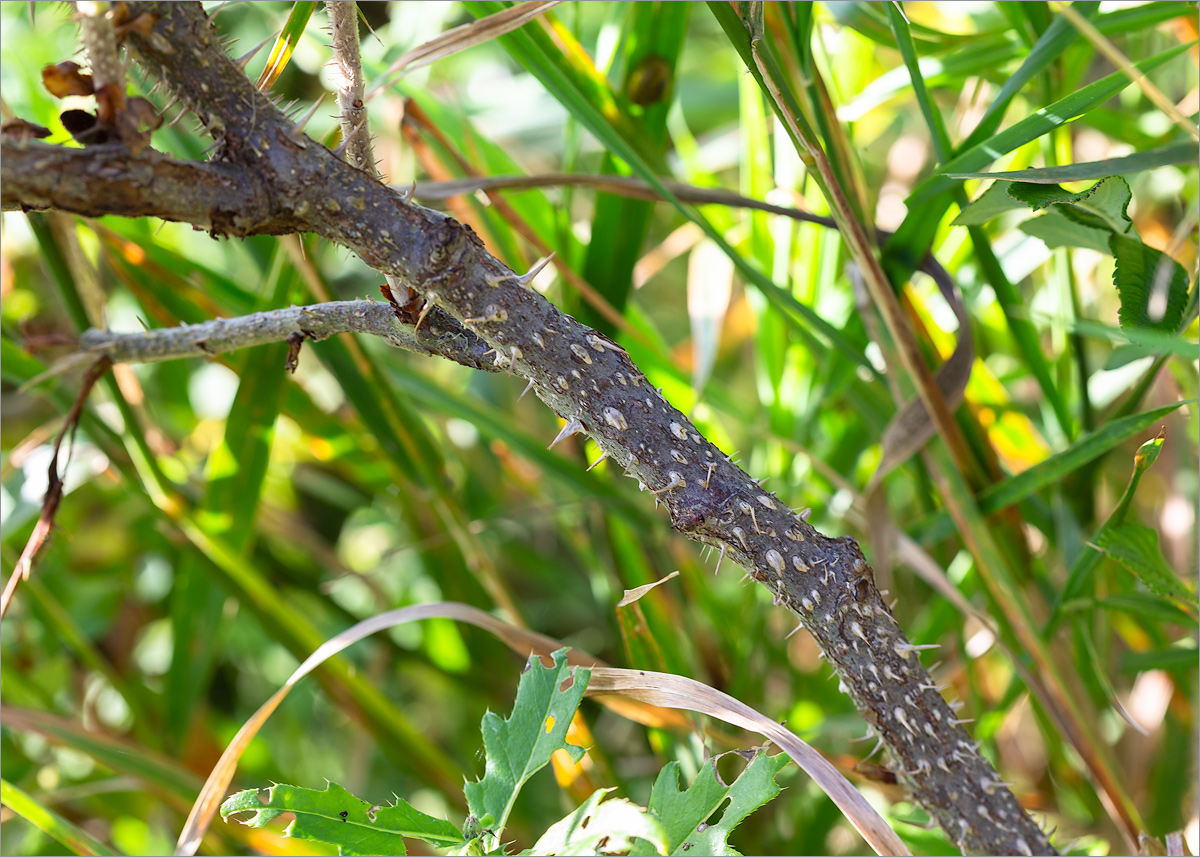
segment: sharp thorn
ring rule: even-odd
[[[714,576],[719,572],[721,565],[726,554],[727,549],[726,545],[722,544],[720,550],[720,552],[714,572]]]
[[[530,380],[527,385],[522,392],[518,397],[518,401],[524,398],[525,395],[534,387],[535,383],[533,380]]]
[[[597,460],[590,465],[586,470],[589,471],[598,465],[608,457],[608,452],[604,450],[601,450],[601,454]]]
[[[552,252],[549,255],[540,260],[528,271],[524,274],[514,277],[515,280],[523,286],[528,287],[531,282],[554,257],[556,253]]]
[[[251,59],[264,47],[276,39],[276,35],[272,35],[240,57],[234,60],[234,63],[243,73]]]
[[[290,132],[292,136],[297,136],[302,135],[305,127],[315,114],[323,101],[324,95],[322,95],[313,105],[307,113],[298,121],[294,124]]]
[[[436,295],[431,293],[419,312],[417,320],[414,326],[414,331],[418,329],[428,313],[434,306],[436,299]]]
[[[575,434],[583,431],[583,426],[577,417],[572,417],[566,423],[548,447],[548,449],[552,448],[563,440]]]

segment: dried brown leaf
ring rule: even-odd
[[[42,79],[45,87],[55,98],[64,98],[68,96],[85,96],[92,95],[94,91],[93,79],[91,75],[82,73],[78,64],[70,60],[61,62],[56,65],[46,65],[42,71]]]

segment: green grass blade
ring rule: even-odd
[[[282,31],[275,41],[264,68],[255,85],[263,91],[268,91],[284,70],[306,28],[310,18],[317,4],[308,0],[302,0],[294,4]]]
[[[5,706],[2,710],[6,728],[40,735],[53,743],[71,748],[90,757],[110,769],[130,775],[142,781],[158,796],[184,811],[199,792],[202,780],[173,759],[146,746],[85,728],[82,724],[42,710]]]
[[[919,184],[905,202],[911,209],[931,200],[954,187],[955,180],[950,175],[976,171],[1005,154],[1047,133],[1106,101],[1131,83],[1123,71],[1117,71],[1033,113],[1006,129],[980,142],[974,144],[943,166],[939,172]],[[1174,46],[1134,65],[1144,75],[1192,49],[1194,42]]]
[[[1161,421],[1185,403],[1179,402],[1112,421],[1096,431],[1080,438],[1068,448],[1021,472],[983,490],[977,497],[980,510],[984,515],[992,515],[1029,498],[1044,488],[1056,484],[1117,446]],[[924,525],[916,527],[923,541],[935,541],[953,534],[953,526],[947,513],[941,512]]]
[[[83,830],[40,804],[29,795],[5,780],[0,779],[0,800],[15,813],[40,829],[68,849],[73,855],[113,855],[117,853]]]
[[[666,119],[674,94],[673,82],[691,5],[684,3],[628,4],[628,22],[625,36],[623,97],[641,109],[647,144],[654,146],[658,156],[663,158],[666,139]],[[583,278],[592,285],[619,311],[623,310],[632,286],[632,275],[650,225],[655,203],[598,192],[592,220],[592,229],[582,271]],[[577,317],[584,323],[613,335],[613,326],[588,305],[580,304]],[[621,167],[610,153],[606,153],[599,171],[603,174],[621,173]]]
[[[995,98],[991,102],[977,125],[959,148],[960,152],[978,145],[994,134],[1001,122],[1009,104],[1021,88],[1061,55],[1064,50],[1078,38],[1078,31],[1062,16],[1054,19],[1042,34],[1016,72],[1011,75]],[[1071,6],[1082,15],[1090,18],[1101,4],[1092,0],[1077,0]]]
[[[915,45],[913,41],[909,23],[899,3],[885,2],[883,5],[898,48],[909,74],[916,98],[926,125],[930,132],[938,163],[943,164],[948,160],[951,150],[951,145],[943,117],[931,98],[924,79],[921,73]]]
[[[254,524],[269,459],[274,427],[283,399],[286,373],[283,368],[289,346],[284,342],[247,350],[241,362],[240,382],[226,421],[223,437],[207,461],[207,487],[198,512],[215,532],[221,533],[244,554],[252,543]],[[174,740],[181,742],[205,692],[217,650],[225,595],[207,561],[190,551],[180,564],[171,598],[174,649],[165,683],[164,727]],[[267,278],[268,297],[255,309],[266,310],[288,305],[296,276],[281,248],[277,248],[273,267]]]
[[[1195,164],[1200,157],[1200,145],[1195,142],[1186,142],[1135,153],[1121,157],[1054,167],[1033,168],[1012,171],[948,173],[948,177],[954,179],[999,179],[1044,184],[1100,179],[1115,175],[1124,175],[1171,165]]]
[[[567,66],[559,51],[543,31],[527,27],[499,38],[502,45],[525,67],[594,135],[611,151],[627,163],[663,198],[696,224],[728,255],[742,275],[756,286],[782,312],[797,325],[809,327],[828,346],[838,349],[857,364],[874,373],[874,369],[861,352],[839,331],[772,281],[731,246],[703,215],[681,202],[659,177],[665,170],[657,157],[645,155],[646,144],[637,136],[629,136],[631,123],[609,98],[593,103],[577,83],[578,73]],[[504,8],[495,2],[472,1],[465,4],[478,17]],[[603,109],[611,102],[611,111]]]

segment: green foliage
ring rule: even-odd
[[[1111,527],[1105,527],[1098,536],[1096,547],[1105,553],[1141,580],[1151,592],[1169,597],[1192,605],[1194,615],[1197,598],[1179,579],[1163,558],[1159,548],[1157,531],[1136,522],[1127,521]]]
[[[999,180],[958,215],[954,222],[960,225],[981,225],[1009,210],[1025,206],[1036,212],[1052,207],[1053,211],[1022,223],[1020,228],[1027,234],[1043,240],[1049,248],[1082,247],[1113,255],[1115,262],[1113,278],[1121,303],[1117,318],[1123,328],[1175,334],[1182,325],[1189,292],[1188,276],[1181,264],[1137,239],[1128,211],[1132,196],[1128,183],[1121,176],[1108,176],[1085,190],[1071,191],[1054,184]]]
[[[781,791],[774,779],[789,760],[785,754],[769,755],[759,750],[734,781],[727,785],[722,781],[717,768],[719,757],[713,757],[704,764],[690,786],[681,792],[679,785],[678,763],[669,763],[656,779],[649,803],[649,811],[663,826],[667,839],[667,853],[674,855],[691,853],[721,855],[738,854],[728,846],[728,836],[747,816],[774,798]]]
[[[290,813],[293,818],[284,832],[290,838],[334,844],[341,855],[406,855],[403,838],[421,839],[437,846],[446,847],[461,841],[461,832],[450,823],[419,812],[406,802],[398,799],[393,805],[374,805],[353,795],[337,784],[331,783],[322,791],[286,785],[275,785],[261,790],[249,789],[233,795],[222,804],[221,814],[226,819],[248,813],[249,817],[236,819],[252,828],[261,827],[283,814]]]
[[[464,784],[469,813],[461,831],[454,825],[421,812],[400,798],[390,805],[373,805],[332,782],[322,791],[286,785],[237,792],[221,805],[221,815],[258,829],[287,813],[294,816],[285,831],[287,837],[331,844],[343,855],[406,855],[404,838],[417,839],[464,854],[506,854],[502,834],[522,786],[561,749],[577,763],[586,750],[564,740],[587,686],[590,670],[568,667],[565,650],[554,652],[550,668],[532,656],[520,679],[511,715],[506,720],[488,711],[482,721],[486,773],[482,779]],[[696,848],[695,853],[736,854],[728,845],[728,836],[737,825],[781,791],[774,779],[790,758],[758,751],[732,784],[725,785],[717,772],[717,756],[708,761],[689,790],[678,791],[678,763],[667,765],[654,784],[648,810],[623,799],[604,800],[612,788],[594,791],[575,811],[551,825],[527,854],[550,855],[601,854],[682,854]]]
[[[929,253],[944,266],[967,306],[977,357],[957,421],[970,449],[969,467],[953,470],[938,439],[884,481],[883,502],[903,550],[884,560],[860,494],[878,466],[882,430],[912,391],[874,308],[860,300],[843,239],[827,226],[726,205],[675,205],[662,181],[685,181],[827,216],[830,204],[765,100],[738,3],[702,4],[564,3],[519,30],[416,70],[367,105],[380,168],[396,187],[443,178],[556,173],[637,176],[668,202],[556,185],[498,192],[520,219],[469,194],[445,203],[507,264],[524,271],[546,249],[617,307],[627,325],[608,332],[707,436],[828,535],[858,538],[911,641],[944,646],[937,681],[964,702],[970,730],[1025,802],[1095,853],[1133,849],[1081,758],[1107,760],[1127,803],[1156,837],[1190,823],[1198,785],[1186,765],[1196,720],[1197,296],[1196,142],[1050,4],[765,4],[761,54],[823,150],[881,256],[931,366],[950,352],[959,325],[917,266]],[[0,776],[32,801],[2,823],[5,853],[50,854],[68,847],[39,827],[35,803],[99,840],[88,849],[160,854],[176,839],[205,774],[239,727],[312,650],[356,622],[391,608],[454,598],[586,649],[616,665],[670,671],[704,680],[782,720],[832,758],[863,758],[863,720],[785,610],[674,534],[651,498],[575,438],[546,450],[557,420],[513,379],[409,355],[368,337],[305,343],[295,376],[283,372],[285,346],[122,368],[96,387],[84,410],[52,539],[0,627],[4,714]],[[577,701],[584,682],[559,690],[563,667],[534,666],[509,720],[488,716],[480,762],[478,718],[509,709],[513,659],[488,637],[444,622],[409,625],[346,650],[295,691],[240,759],[238,783],[336,783],[382,803],[372,825],[364,802],[333,785],[319,793],[282,785],[260,792],[267,800],[341,809],[297,820],[293,832],[327,822],[350,850],[349,830],[449,830],[442,818],[468,820],[438,847],[516,853],[651,852],[865,853],[857,833],[817,788],[790,787],[785,812],[739,813],[773,794],[781,757],[758,756],[726,789],[709,757],[744,741],[719,730],[643,728]],[[79,369],[47,377],[85,326],[152,330],[274,307],[378,294],[379,276],[328,242],[269,236],[218,242],[185,224],[4,212],[0,287],[0,556],[9,575],[38,518],[52,441],[79,390]],[[232,3],[212,23],[234,56],[265,40],[288,54],[270,91],[302,112],[325,95],[309,127],[314,139],[334,138],[323,3]],[[1,4],[4,109],[51,129],[50,144],[74,145],[40,79],[41,68],[78,56],[78,27],[67,4]],[[1175,105],[1195,91],[1194,2],[1121,6],[1072,4]],[[510,4],[361,4],[366,79],[429,38]],[[860,782],[917,853],[951,853],[950,841],[891,792]],[[204,847],[217,854],[299,850],[274,820],[257,829],[215,824]],[[211,141],[172,105],[151,145],[176,158],[202,158]],[[1065,678],[1090,739],[1046,714],[1042,665]],[[587,752],[580,765],[529,777],[565,739],[572,715]],[[566,311],[597,320],[570,281],[545,274],[534,285]],[[165,108],[171,97],[130,62],[129,91]],[[620,593],[678,571],[680,575],[619,610]],[[936,592],[930,576],[992,622],[987,629]],[[712,251],[729,258],[735,275],[715,284]],[[240,797],[257,820],[269,815],[256,790]],[[1029,629],[1046,642],[1047,665],[1033,661]],[[1150,734],[1138,735],[1119,714],[1123,705]],[[691,380],[711,360],[702,391]],[[266,49],[246,71],[257,80]]]
[[[1122,328],[1143,328],[1169,333],[1175,333],[1180,327],[1188,297],[1188,276],[1180,264],[1163,253],[1135,240],[1114,234],[1109,240],[1116,262],[1113,280],[1121,299],[1121,306],[1118,317]]]
[[[615,854],[633,854],[638,845],[648,843],[653,846],[652,854],[669,854],[666,836],[660,823],[647,810],[624,799],[604,800],[605,795],[613,789],[602,789],[594,793],[574,812],[550,827],[531,849],[521,853],[531,855],[578,855]]]
[[[490,711],[485,714],[482,726],[486,762],[485,775],[480,779],[466,784],[465,793],[471,813],[478,818],[492,816],[497,836],[504,828],[520,789],[532,775],[549,763],[552,754],[561,749],[566,751],[573,761],[579,761],[586,749],[565,741],[572,718],[586,689],[590,671],[568,667],[564,652],[555,652],[553,667],[544,667],[538,657],[531,658],[527,670],[522,676],[511,716],[505,719]]]

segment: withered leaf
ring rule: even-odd
[[[20,118],[13,118],[4,121],[0,126],[0,136],[7,140],[18,142],[25,142],[32,139],[41,139],[51,135],[51,131],[44,127]]]
[[[42,73],[43,84],[52,95],[58,98],[62,98],[73,95],[87,96],[94,93],[93,76],[80,72],[80,65],[70,60],[61,62],[56,65],[48,65],[43,68]]]

